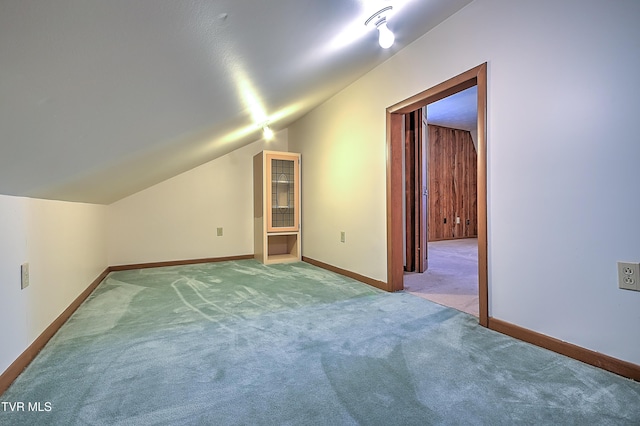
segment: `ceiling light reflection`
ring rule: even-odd
[[[245,106],[249,111],[253,122],[257,124],[265,122],[268,118],[267,114],[262,102],[258,96],[257,93],[248,79],[241,75],[236,78],[236,84],[239,90],[241,99],[242,99]]]
[[[215,144],[227,144],[236,142],[242,139],[248,138],[253,134],[253,140],[259,139],[258,132],[262,129],[264,132],[263,126],[268,122],[270,130],[274,131],[271,127],[273,124],[302,110],[304,103],[295,103],[276,112],[260,123],[248,125],[235,130],[212,142]]]
[[[346,29],[334,37],[329,43],[328,48],[330,51],[334,51],[339,50],[357,41],[363,37],[367,34],[368,30],[367,28],[362,26],[362,22],[360,18],[357,18],[346,27]]]

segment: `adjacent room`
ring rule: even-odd
[[[640,421],[640,236],[639,166],[640,146],[633,123],[640,106],[640,3],[636,1],[569,0],[553,1],[458,0],[190,1],[8,0],[0,2],[0,359],[0,425],[73,424],[636,424]]]
[[[406,291],[440,304],[474,315],[479,316],[477,165],[478,92],[477,86],[473,86],[423,107],[416,121],[410,118],[405,128],[418,130],[408,134],[404,140],[422,144],[419,150],[405,150],[405,175],[411,177],[415,184],[407,183],[410,187],[405,196],[405,268],[404,287]],[[422,250],[427,253],[424,260],[419,259]]]

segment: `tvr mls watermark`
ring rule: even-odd
[[[48,412],[52,411],[52,402],[12,402],[2,401],[0,404],[2,408],[2,411],[7,412]]]

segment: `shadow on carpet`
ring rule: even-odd
[[[401,292],[390,294],[305,263],[267,266],[250,260],[114,272],[97,288],[0,399],[0,425],[156,425],[195,424],[238,425],[283,424],[294,425],[561,424],[638,425],[640,421],[640,384],[480,327],[474,317]],[[18,401],[24,403],[24,409],[11,411]]]

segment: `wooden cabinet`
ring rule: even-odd
[[[297,261],[301,260],[300,201],[300,154],[274,151],[264,151],[254,156],[253,164],[254,184],[254,244],[255,258],[266,264]]]

